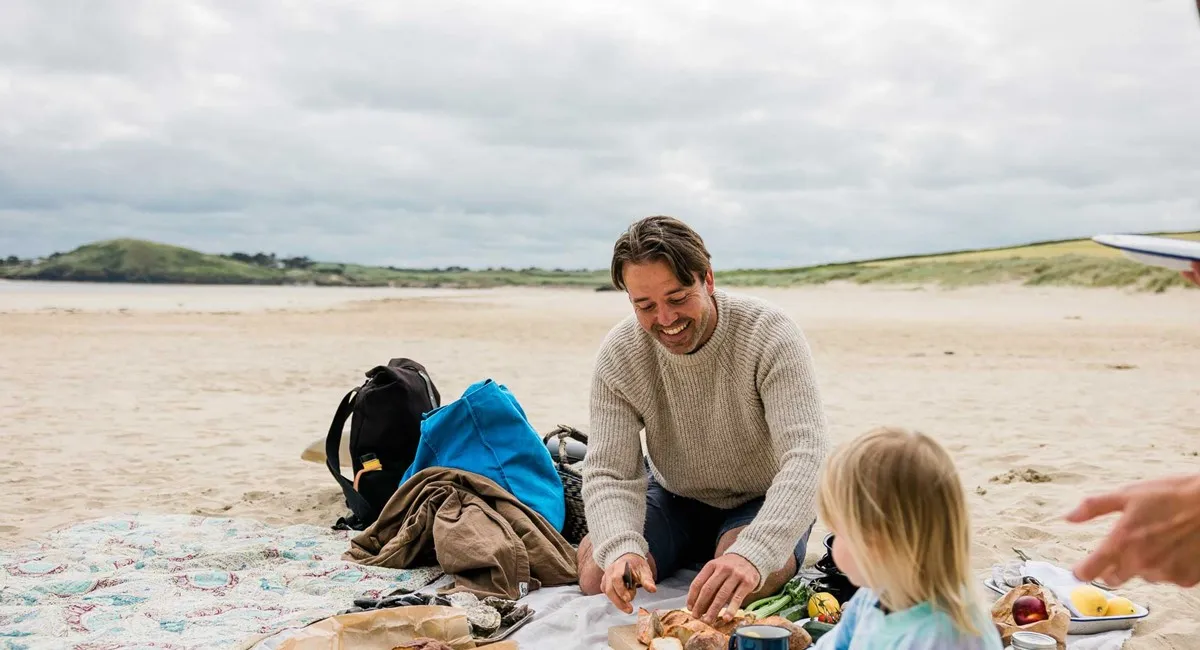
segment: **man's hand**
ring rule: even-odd
[[[606,569],[601,584],[603,592],[618,609],[627,614],[633,613],[632,602],[635,598],[638,585],[645,588],[647,592],[653,593],[657,591],[653,576],[653,572],[647,560],[638,554],[630,553],[620,557]],[[627,574],[633,583],[631,587],[625,583]]]
[[[1192,261],[1190,270],[1181,271],[1181,276],[1200,287],[1200,262]]]
[[[693,615],[711,625],[716,622],[718,615],[724,608],[730,617],[741,607],[743,600],[757,588],[760,581],[760,573],[747,559],[735,554],[727,553],[708,562],[692,583],[687,598],[687,606]]]
[[[1133,577],[1140,577],[1150,582],[1167,582],[1190,588],[1200,582],[1200,475],[1158,479],[1132,484],[1110,493],[1086,499],[1066,517],[1068,521],[1083,522],[1105,514],[1120,512],[1121,516],[1098,548],[1074,568],[1074,572],[1079,579],[1090,582],[1098,577],[1107,585],[1117,587]]]

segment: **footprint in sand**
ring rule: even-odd
[[[1048,475],[1031,468],[1027,468],[1022,470],[1010,470],[1003,474],[992,476],[988,481],[992,483],[1009,484],[1016,482],[1037,483],[1045,483],[1052,482],[1053,479]]]

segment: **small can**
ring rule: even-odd
[[[1018,631],[1013,633],[1010,640],[1010,644],[1006,650],[1057,650],[1058,646],[1057,642],[1053,637],[1040,633],[1028,631]]]

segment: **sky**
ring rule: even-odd
[[[1102,233],[1200,229],[1200,17],[1192,0],[956,0],[835,2],[663,0],[653,2],[392,0],[249,2],[238,0],[5,0],[0,29],[0,255],[38,256],[117,236],[149,239],[214,253],[264,251],[323,260],[406,266],[606,268],[615,238],[634,220],[656,213],[680,217],[702,234],[719,268],[774,267],[989,246]]]

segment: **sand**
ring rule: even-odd
[[[608,328],[630,310],[622,293],[579,290],[515,289],[471,292],[254,287],[150,287],[0,283],[0,541],[1,546],[28,540],[51,528],[92,517],[135,510],[249,516],[280,523],[330,524],[345,512],[338,489],[323,466],[299,460],[301,449],[324,435],[338,400],[374,365],[397,355],[425,362],[444,397],[452,400],[470,383],[489,376],[509,386],[541,432],[563,422],[587,429],[587,392],[594,349]],[[1195,370],[1200,363],[1200,291],[1132,294],[1116,290],[991,287],[958,290],[826,286],[799,290],[737,289],[776,301],[793,314],[811,339],[835,441],[884,423],[919,428],[941,439],[955,455],[968,491],[976,536],[975,566],[981,573],[1019,548],[1040,559],[1070,564],[1096,543],[1112,519],[1086,525],[1066,524],[1061,518],[1082,496],[1134,480],[1200,470],[1200,387]],[[1126,648],[1200,648],[1200,591],[1133,582],[1126,592],[1153,610]]]

